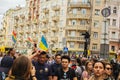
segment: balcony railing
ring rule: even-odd
[[[16,23],[15,22],[14,27],[18,27],[18,23]]]
[[[74,7],[72,8],[77,7],[90,8],[91,7],[90,2],[86,3],[78,2],[70,2],[69,8],[70,7]]]
[[[20,18],[18,16],[14,16],[14,19],[17,20]]]
[[[24,30],[22,29],[18,32],[21,34],[25,33],[24,32]]]
[[[25,25],[23,24],[25,23],[21,22],[18,24],[23,27]]]
[[[51,39],[51,41],[56,42],[58,39],[58,37],[52,36]]]
[[[40,20],[36,19],[32,21],[34,22],[33,23],[36,25],[40,22],[38,21]]]
[[[19,16],[23,19],[26,17],[24,16],[26,15],[22,14]]]
[[[67,41],[77,41],[84,42],[85,41],[84,36],[77,36],[79,37],[72,36],[68,36],[66,37]]]
[[[117,38],[110,38],[110,42],[119,42],[119,39]]]
[[[67,25],[66,30],[83,30],[81,31],[85,30],[84,31],[88,30],[89,26],[90,25]]]
[[[58,30],[58,26],[56,25],[52,25],[51,28],[51,30],[56,31]]]
[[[83,19],[90,19],[90,14],[76,14],[68,13],[68,14],[67,18],[70,19],[80,19],[78,18]]]
[[[42,19],[42,22],[48,22],[48,18],[49,20],[48,16],[44,16]]]
[[[45,13],[49,13],[49,9],[47,8],[43,8],[42,12],[43,11]]]
[[[48,31],[48,27],[43,27],[41,28],[42,32],[47,32]]]
[[[55,5],[51,7],[53,8],[52,9],[55,11],[60,10],[60,6],[59,5]]]
[[[52,20],[55,21],[59,21],[59,15],[54,15],[53,17],[52,15]]]
[[[30,23],[31,25],[30,21],[26,21],[26,23],[29,27]]]

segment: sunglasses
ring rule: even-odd
[[[108,70],[112,70],[112,68],[105,68]]]

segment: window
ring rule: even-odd
[[[107,19],[107,22],[109,26],[110,24],[110,19]]]
[[[96,40],[98,37],[98,32],[94,32],[93,35],[93,36]]]
[[[116,19],[113,19],[112,25],[115,26],[116,26]]]
[[[86,9],[81,9],[81,13],[83,14],[86,14]]]
[[[97,44],[93,44],[92,46],[92,50],[97,50]]]
[[[100,14],[100,10],[99,9],[95,9],[95,15],[99,16]]]
[[[111,46],[111,50],[114,51],[115,51],[115,46]]]
[[[84,49],[84,44],[82,43],[80,43],[79,46],[80,49]]]
[[[95,0],[96,5],[97,4],[100,4],[101,0]]]
[[[74,42],[70,42],[70,48],[74,48]]]
[[[77,3],[79,1],[77,0],[72,0],[72,2]]]
[[[88,0],[82,0],[82,3],[88,3]]]
[[[75,25],[76,24],[76,20],[72,20],[72,25]]]
[[[94,27],[98,27],[99,25],[99,21],[95,20],[97,21],[94,21]]]
[[[112,31],[112,36],[110,37],[115,38],[115,34],[117,33],[113,32]]]
[[[84,25],[88,23],[87,22],[86,20],[81,20],[80,23],[80,25]]]
[[[77,9],[73,9],[72,11],[74,15],[75,14],[77,13]]]
[[[116,14],[117,12],[117,8],[115,6],[113,9],[113,13]]]
[[[70,30],[69,35],[74,37],[75,35],[75,31],[71,31]]]

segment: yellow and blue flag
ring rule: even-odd
[[[13,29],[12,36],[12,40],[15,44],[17,40],[15,31]]]
[[[42,35],[41,40],[39,44],[40,51],[41,50],[48,51],[48,45],[44,36],[43,37]]]

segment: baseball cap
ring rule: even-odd
[[[14,59],[9,56],[4,56],[1,61],[0,70],[0,72],[3,72],[8,73],[8,72],[12,65],[14,60],[12,60]]]

